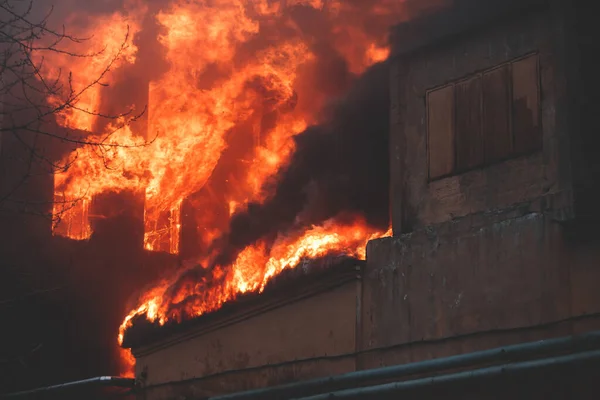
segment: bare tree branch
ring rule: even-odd
[[[8,184],[0,182],[0,213],[5,208],[22,213],[40,213],[35,211],[42,202],[21,199],[17,194],[24,188],[31,177],[39,171],[49,174],[67,171],[77,159],[79,149],[91,147],[95,155],[103,159],[105,167],[110,168],[106,157],[111,154],[111,149],[144,147],[154,142],[156,137],[132,143],[121,143],[114,135],[146,114],[146,107],[139,113],[132,108],[113,114],[104,113],[82,106],[82,98],[90,91],[105,86],[108,75],[116,66],[130,45],[130,31],[128,26],[119,47],[112,53],[105,47],[97,51],[75,52],[69,44],[82,44],[93,37],[79,37],[69,34],[64,25],[57,29],[49,27],[48,22],[53,11],[51,7],[42,17],[34,18],[35,0],[0,0],[0,152],[3,139],[19,145],[22,155],[10,155],[25,166],[18,177],[12,176]],[[101,57],[108,60],[96,76],[86,77],[87,81],[76,85],[71,72],[60,69],[54,70],[48,61],[50,55],[76,59],[89,58],[91,63]],[[61,117],[69,113],[76,113],[107,121],[110,128],[99,132],[73,130],[64,126],[57,130]],[[47,148],[52,141],[73,150],[73,155],[65,159],[57,159]],[[62,204],[54,207],[55,212],[49,216],[55,222],[61,219],[56,210],[67,211],[85,196],[78,199],[68,199]]]

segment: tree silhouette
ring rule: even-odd
[[[117,147],[137,147],[149,145],[149,141],[133,145],[120,143],[112,139],[113,135],[142,116],[146,109],[136,114],[132,108],[114,114],[105,114],[81,106],[80,99],[89,91],[106,85],[105,81],[108,75],[129,45],[129,27],[120,45],[97,76],[86,77],[86,82],[75,85],[71,71],[52,68],[47,59],[57,55],[72,59],[88,58],[92,62],[105,55],[105,49],[89,53],[74,52],[69,49],[90,39],[72,36],[64,26],[59,29],[50,28],[49,23],[53,8],[41,17],[35,18],[36,4],[33,0],[0,0],[0,159],[4,158],[4,170],[0,180],[0,215],[14,212],[38,215],[52,219],[55,224],[63,214],[80,199],[68,199],[62,204],[56,204],[56,199],[46,199],[24,194],[28,182],[38,177],[66,171],[77,157],[77,150],[85,147],[92,148],[95,156],[104,157]],[[61,115],[73,111],[107,121],[104,125],[112,127],[99,132],[84,131],[64,127],[57,123]],[[56,157],[66,152],[74,152],[72,157]]]

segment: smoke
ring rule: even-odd
[[[218,241],[223,248],[216,260],[217,264],[228,265],[242,249],[262,238],[320,223],[333,217],[363,215],[369,224],[386,230],[389,223],[388,166],[389,89],[387,63],[381,63],[372,67],[356,80],[347,94],[329,107],[327,121],[323,124],[311,127],[295,138],[296,150],[290,163],[269,184],[273,197],[263,204],[250,203],[246,212],[234,216],[230,223],[229,232]]]
[[[224,234],[213,242],[207,253],[217,252],[212,265],[205,269],[197,265],[181,270],[165,293],[167,315],[180,321],[188,317],[186,310],[193,309],[195,304],[210,304],[212,288],[223,284],[227,278],[226,273],[213,273],[214,269],[227,270],[242,250],[257,243],[273,241],[280,235],[291,237],[304,231],[312,225],[319,225],[334,217],[338,223],[350,222],[358,216],[363,218],[372,227],[385,231],[389,225],[389,174],[388,147],[389,105],[388,66],[385,62],[372,66],[359,78],[355,80],[348,91],[330,103],[323,115],[325,122],[311,127],[295,137],[296,149],[289,163],[267,184],[265,191],[273,194],[266,202],[249,204],[246,210],[233,216]],[[170,303],[170,299],[180,299]]]
[[[204,188],[190,198],[199,231],[208,230],[229,233],[216,239],[200,234],[193,238],[188,233],[183,239],[184,256],[203,258],[208,254],[219,253],[214,264],[227,265],[239,251],[259,238],[273,238],[279,233],[287,233],[344,213],[353,216],[365,214],[370,225],[388,229],[387,150],[388,104],[387,70],[383,63],[364,72],[365,65],[372,63],[364,58],[368,46],[386,47],[389,27],[417,12],[405,2],[379,0],[374,8],[373,1],[355,1],[329,2],[327,6],[338,5],[339,9],[321,10],[300,4],[290,6],[275,18],[259,18],[260,30],[252,39],[242,44],[236,51],[233,67],[217,63],[204,70],[200,80],[205,88],[210,88],[238,67],[243,66],[259,52],[276,43],[297,40],[308,45],[313,58],[298,66],[294,97],[277,109],[269,109],[264,102],[261,109],[260,138],[268,136],[270,130],[290,110],[317,123],[295,138],[295,152],[284,168],[263,187],[263,193],[269,193],[267,203],[251,202],[245,211],[231,219],[227,211],[227,200],[243,183],[247,169],[243,163],[253,156],[253,139],[250,125],[239,124],[227,136],[228,146]],[[267,99],[271,96],[259,80],[248,85]]]
[[[217,254],[214,265],[227,266],[243,248],[260,240],[268,242],[280,234],[292,235],[311,225],[335,218],[341,221],[361,215],[372,226],[386,230],[389,224],[388,157],[389,86],[387,64],[379,63],[365,70],[366,46],[386,47],[388,27],[419,14],[423,2],[390,0],[348,0],[323,2],[331,9],[326,12],[288,0],[289,7],[278,17],[257,17],[259,32],[238,47],[232,60],[210,64],[197,72],[195,90],[210,90],[255,58],[257,53],[279,42],[298,40],[307,45],[313,58],[297,68],[293,94],[281,101],[265,82],[258,79],[247,81],[247,92],[259,93],[255,116],[239,123],[226,134],[227,146],[207,183],[186,203],[190,214],[196,214],[192,232],[206,228],[227,233],[209,241],[197,236],[189,247],[195,255]],[[84,371],[57,373],[51,380],[67,380],[117,370],[111,352],[116,341],[114,334],[124,312],[128,296],[176,264],[172,257],[143,251],[137,239],[143,237],[142,225],[137,217],[118,210],[136,207],[121,193],[117,196],[108,195],[96,202],[100,217],[95,223],[94,234],[89,242],[73,242],[52,236],[45,243],[45,251],[29,263],[33,265],[57,265],[59,281],[67,280],[68,286],[54,308],[63,311],[63,319],[56,318],[57,336],[68,345],[79,355],[65,358],[64,364],[78,365],[85,359],[97,364]],[[66,25],[67,32],[74,33],[110,13],[146,8],[132,43],[138,48],[135,63],[114,70],[111,84],[103,89],[99,113],[110,115],[117,114],[133,106],[138,113],[148,104],[147,82],[159,79],[169,71],[164,48],[158,40],[161,30],[155,17],[158,11],[167,9],[172,2],[165,0],[139,2],[137,9],[130,0],[110,0],[87,2],[72,0],[37,0],[35,11],[41,17],[45,16],[51,3],[56,3],[50,20],[57,26]],[[294,138],[295,150],[291,158],[265,185],[266,201],[255,201],[230,218],[227,200],[244,179],[256,142],[252,133],[258,119],[261,141],[290,111],[306,117],[313,125]],[[182,274],[169,291],[177,294],[189,282],[208,286],[215,283],[209,270],[193,269]],[[28,244],[12,251],[10,258],[16,260],[31,250]],[[70,319],[68,329],[57,322]],[[52,365],[55,355],[46,358],[47,365]],[[35,333],[44,332],[44,328],[35,328]]]

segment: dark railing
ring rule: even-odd
[[[322,400],[345,399],[370,399],[382,396],[397,395],[404,391],[452,383],[462,383],[479,379],[502,376],[508,374],[523,373],[548,367],[561,367],[581,362],[600,360],[600,350],[596,350],[529,361],[513,363],[442,375],[431,377],[358,388],[349,389],[319,394],[295,399],[296,400]]]
[[[392,366],[359,371],[272,387],[212,397],[208,400],[244,400],[259,399],[263,400],[288,399],[311,400],[370,398],[403,392],[402,391],[448,383],[464,382],[511,373],[520,373],[550,367],[561,367],[577,363],[600,361],[600,330],[581,335],[530,342],[448,357]],[[56,398],[60,393],[81,389],[89,389],[94,387],[131,389],[125,394],[132,394],[135,387],[135,379],[119,377],[104,376],[24,391],[0,395],[0,399],[33,398]],[[444,371],[453,371],[470,367],[476,368],[443,374],[434,374]],[[401,380],[414,375],[422,375],[416,379]],[[433,375],[423,378],[423,374]]]
[[[335,376],[304,381],[266,388],[213,397],[209,400],[268,400],[298,398],[320,399],[328,397],[318,397],[325,393],[332,396],[335,391],[335,398],[353,397],[356,392],[367,396],[366,390],[381,391],[400,390],[411,385],[433,384],[439,381],[458,379],[473,379],[486,374],[494,374],[503,370],[514,369],[518,371],[550,365],[560,365],[586,359],[600,359],[600,330],[580,335],[519,344],[470,353],[412,363],[352,372]],[[438,372],[493,363],[513,363],[465,372],[458,375],[454,374],[428,378],[424,380],[398,382],[367,388],[360,388],[362,386],[395,379],[399,379],[418,374],[432,374]],[[558,354],[568,356],[522,362],[516,362]]]

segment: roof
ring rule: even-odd
[[[284,271],[279,275],[271,279],[262,293],[249,293],[241,295],[234,301],[223,305],[220,309],[193,319],[180,322],[168,322],[163,326],[147,321],[144,316],[132,319],[133,325],[126,331],[124,336],[123,347],[144,352],[156,346],[162,347],[166,342],[182,340],[189,336],[195,336],[218,327],[239,321],[267,311],[337,287],[360,278],[365,261],[359,260],[345,256],[330,256],[313,260],[308,263]]]

